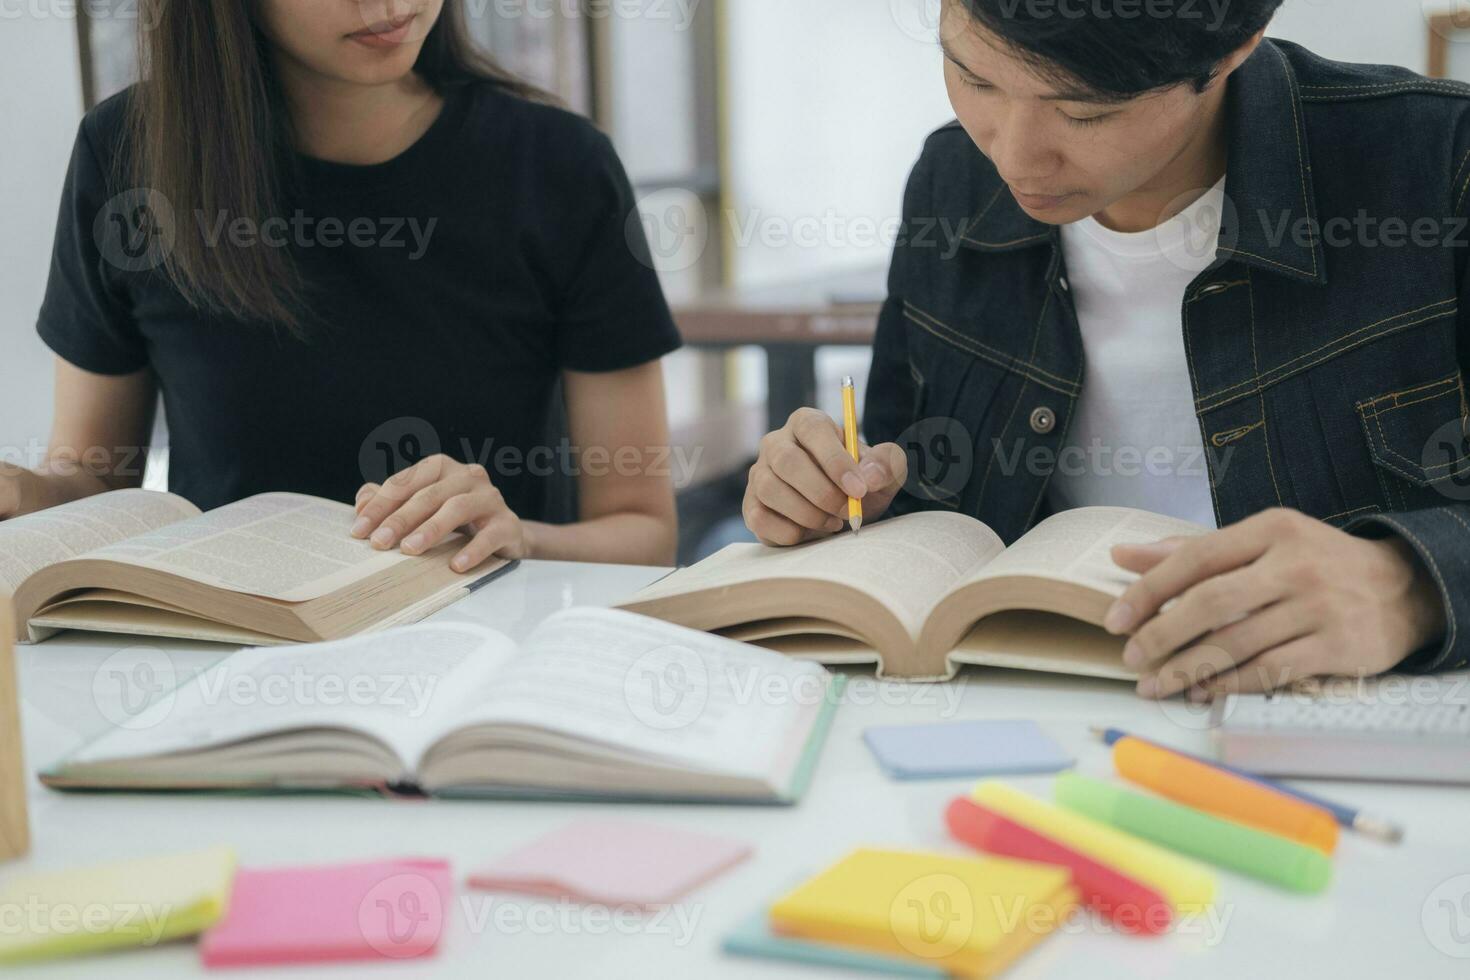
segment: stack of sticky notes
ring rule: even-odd
[[[220,847],[199,851],[12,878],[0,885],[0,909],[9,910],[7,928],[0,929],[0,963],[68,956],[131,947],[149,947],[172,940],[193,936],[212,925],[226,909],[236,861],[231,849]]]
[[[451,906],[452,879],[449,864],[443,860],[407,859],[336,865],[243,870],[236,877],[227,914],[200,941],[202,963],[210,967],[382,959],[410,959],[432,954],[439,944]]]
[[[864,849],[856,851],[772,903],[763,923],[748,923],[724,944],[727,951],[922,976],[951,975],[984,977],[994,975],[1062,924],[1077,902],[1068,870],[1002,859],[917,852]]]
[[[692,890],[748,857],[752,848],[745,842],[669,826],[622,820],[586,820],[570,823],[521,847],[469,876],[470,886],[486,890],[517,892],[613,906],[630,905],[650,908],[672,904]]]

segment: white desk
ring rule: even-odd
[[[566,907],[459,889],[442,951],[436,960],[259,971],[270,977],[442,976],[488,978],[820,977],[814,968],[723,956],[718,947],[727,930],[805,872],[819,869],[857,845],[952,849],[941,823],[943,805],[970,785],[969,779],[897,784],[882,776],[859,739],[864,727],[881,723],[1020,717],[1036,719],[1077,755],[1081,772],[1104,776],[1110,769],[1105,749],[1088,739],[1087,724],[1110,723],[1184,747],[1204,748],[1200,714],[1182,705],[1143,703],[1124,684],[975,669],[950,685],[878,685],[869,672],[855,671],[809,794],[796,808],[571,805],[538,803],[405,802],[354,798],[256,798],[60,794],[32,786],[33,854],[0,874],[229,843],[246,867],[417,855],[451,858],[457,881],[492,857],[574,817],[615,814],[734,835],[756,844],[754,857],[690,896],[678,916],[632,921]],[[1470,848],[1470,790],[1321,783],[1321,792],[1407,822],[1409,840],[1395,848],[1345,834],[1336,861],[1336,879],[1325,896],[1302,898],[1222,872],[1217,922],[1196,922],[1171,935],[1148,939],[1112,934],[1082,916],[1015,966],[1007,977],[1128,978],[1145,977],[1367,977],[1413,980],[1470,976]],[[110,724],[93,687],[98,666],[124,646],[155,645],[186,673],[219,660],[222,650],[71,634],[20,651],[20,686],[29,766],[41,768]],[[522,637],[546,614],[573,604],[609,604],[658,576],[657,570],[531,562],[437,617],[476,620]],[[149,977],[203,973],[191,943],[6,971],[13,976]],[[1031,793],[1050,795],[1049,777],[1013,780]]]

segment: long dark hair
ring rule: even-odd
[[[234,246],[223,238],[211,244],[189,215],[226,213],[260,222],[283,214],[295,177],[294,139],[289,111],[274,66],[270,45],[252,17],[253,0],[144,0],[139,22],[156,25],[140,34],[141,81],[129,96],[129,136],[123,165],[132,186],[160,193],[179,217],[161,269],[194,307],[244,319],[281,324],[299,335],[310,318],[305,285],[287,248]],[[505,72],[469,42],[460,0],[446,0],[441,15],[425,40],[414,70],[440,94],[473,82],[489,82],[515,94],[542,102],[551,97]]]

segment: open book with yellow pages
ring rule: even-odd
[[[1206,532],[1201,525],[1129,508],[1091,507],[1065,511],[1047,518],[1008,547],[988,526],[970,517],[950,512],[916,512],[789,549],[734,543],[705,560],[670,575],[633,596],[621,608],[827,663],[877,662],[880,676],[919,680],[949,680],[964,663],[1117,678],[1137,676],[1121,662],[1122,639],[1100,629],[1107,608],[1136,577],[1111,561],[1111,546]]]
[[[254,645],[327,640],[415,622],[461,597],[509,564],[493,558],[467,574],[456,573],[448,564],[464,541],[458,533],[421,556],[407,556],[396,549],[381,551],[347,533],[356,515],[351,505],[293,493],[270,493],[247,498],[205,513],[180,496],[133,488],[97,495],[0,523],[0,595],[12,595],[17,640],[34,643],[64,628]]]

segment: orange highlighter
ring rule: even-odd
[[[1328,855],[1334,852],[1338,837],[1338,823],[1327,811],[1136,737],[1122,737],[1113,744],[1113,762],[1119,774],[1130,781],[1179,803],[1314,847]]]

